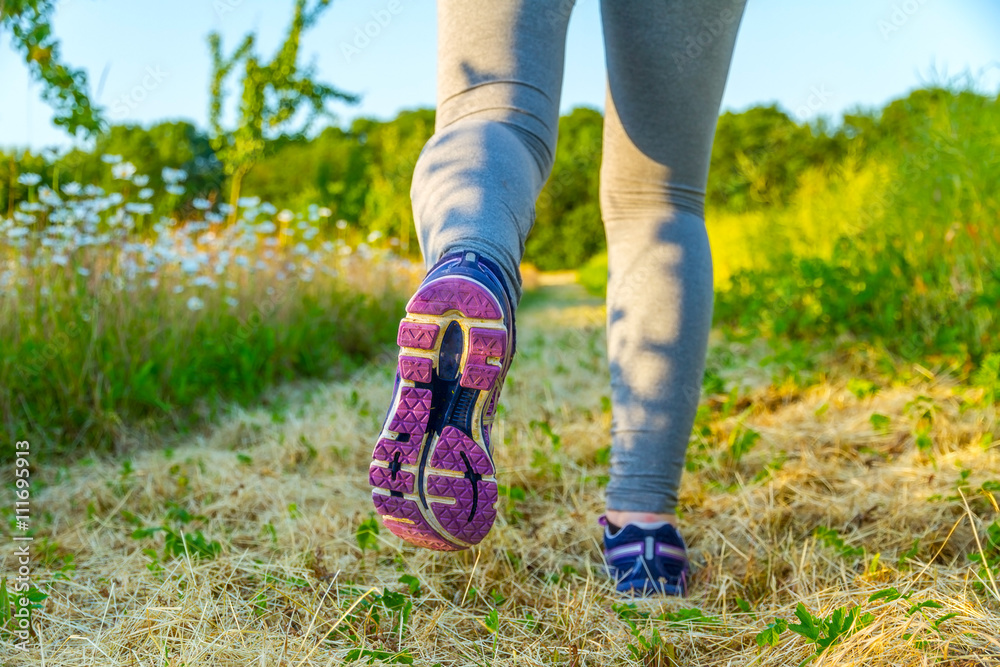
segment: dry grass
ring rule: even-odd
[[[642,637],[662,636],[662,649],[638,662],[627,646],[638,644],[602,575],[597,518],[602,508],[603,453],[609,430],[602,308],[565,284],[544,288],[567,295],[534,302],[520,320],[519,357],[507,387],[496,437],[501,484],[526,489],[526,499],[507,502],[496,527],[482,547],[455,555],[418,551],[381,531],[377,552],[360,550],[354,532],[371,511],[365,470],[391,385],[388,363],[365,371],[342,383],[291,390],[274,400],[290,408],[244,412],[171,452],[149,451],[134,456],[131,472],[113,459],[36,471],[33,512],[52,517],[36,531],[35,582],[50,587],[27,655],[0,644],[6,665],[339,665],[350,650],[407,651],[419,665],[505,664],[797,665],[814,652],[804,639],[787,631],[777,646],[760,648],[753,639],[774,618],[792,619],[798,602],[822,617],[846,604],[873,614],[872,624],[828,650],[813,665],[1000,665],[1000,599],[993,581],[980,582],[969,559],[998,510],[991,495],[978,490],[983,482],[999,478],[994,412],[962,408],[961,389],[944,377],[884,388],[861,400],[845,388],[854,362],[831,359],[823,378],[808,388],[773,386],[757,351],[731,347],[742,364],[727,373],[751,384],[737,403],[711,396],[699,421],[703,435],[692,451],[696,471],[685,476],[682,492],[683,525],[697,567],[691,598],[638,602],[652,618],[632,620]],[[136,525],[161,526],[172,502],[203,518],[188,522],[186,540],[197,530],[223,546],[216,558],[163,558],[164,534],[134,539]],[[916,449],[911,434],[914,416],[907,404],[920,394],[934,401],[933,459]],[[726,455],[728,438],[736,428],[753,428],[762,438],[739,462]],[[817,525],[832,528],[864,556],[846,556],[812,536]],[[403,631],[389,605],[410,600],[413,610]],[[679,621],[669,613],[695,606],[712,620]],[[890,586],[910,598],[869,602],[869,596]],[[876,433],[868,419],[874,411],[892,418],[889,430]],[[971,470],[962,498],[954,499],[960,469]],[[75,555],[76,570],[56,575],[64,554]],[[411,596],[401,574],[418,578],[421,592]],[[929,600],[942,606],[908,614],[913,604]],[[493,633],[489,628],[495,595],[502,596]],[[561,438],[558,449],[538,424],[544,422]],[[751,613],[740,612],[736,599],[749,600]],[[50,540],[44,556],[38,552],[42,535]],[[13,559],[5,552],[4,571],[13,571]],[[932,622],[946,614],[956,614],[934,629]],[[913,557],[898,561],[917,539]],[[157,568],[143,550],[156,549]]]

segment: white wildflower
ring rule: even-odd
[[[317,212],[320,217],[329,218],[332,214],[332,210],[326,207],[320,207]]]
[[[276,227],[272,221],[268,220],[261,223],[257,225],[255,229],[257,233],[262,234],[269,234],[273,233],[276,229]]]
[[[128,161],[113,165],[112,170],[112,174],[115,179],[124,180],[130,179],[136,172],[136,166],[132,163]]]
[[[285,223],[291,222],[294,218],[294,214],[288,209],[284,209],[278,213],[277,218],[280,222]]]
[[[174,286],[172,290],[174,294],[179,294],[183,292],[184,291],[184,287],[182,284],[178,284]]]
[[[14,227],[7,231],[8,238],[14,239],[23,237],[28,235],[29,231],[26,227]]]
[[[337,221],[335,225],[338,230],[343,230],[347,228],[348,224],[346,220],[341,219]]]
[[[192,206],[197,209],[202,210],[206,210],[210,208],[212,204],[209,200],[202,198],[197,198],[192,201]]]
[[[25,186],[32,187],[36,185],[41,182],[42,178],[39,174],[31,173],[22,173],[18,178],[18,183]]]
[[[220,213],[224,215],[230,215],[234,210],[233,206],[227,203],[220,203],[217,208]]]
[[[163,180],[168,183],[176,183],[183,182],[188,176],[187,172],[181,169],[175,169],[167,167],[164,167],[161,173]]]
[[[368,243],[373,243],[378,240],[382,237],[382,232],[378,230],[374,230],[367,235],[367,239]]]
[[[168,184],[165,188],[166,192],[172,195],[177,196],[183,195],[185,191],[184,187],[176,184]]]
[[[217,213],[211,212],[207,212],[205,215],[205,220],[210,223],[215,224],[221,223],[225,219],[223,215]]]
[[[157,288],[159,285],[159,281],[158,279],[154,277],[147,280],[147,286],[153,289]]]
[[[146,200],[152,197],[154,193],[154,189],[146,187],[139,190],[138,197],[143,200]]]
[[[293,249],[293,254],[300,255],[306,255],[310,252],[308,246],[304,243],[299,242]]]
[[[122,161],[122,155],[107,154],[103,154],[101,157],[102,162],[112,165],[116,165]]]
[[[198,271],[200,267],[200,264],[197,259],[193,258],[184,258],[181,263],[181,269],[186,273],[194,273]]]
[[[69,196],[76,196],[83,190],[80,184],[76,182],[69,182],[61,186],[63,193]]]
[[[231,296],[226,296],[224,299],[225,303],[232,308],[234,308],[238,305],[239,301],[235,298]]]
[[[149,181],[149,175],[135,175],[132,181],[137,187],[143,188],[148,185]]]
[[[76,271],[78,275],[85,277],[90,275],[90,270],[85,267],[81,266],[79,268],[78,266]]]
[[[83,191],[86,196],[91,197],[99,197],[104,195],[105,191],[100,187],[93,184],[89,184],[85,186]]]
[[[47,206],[52,206],[53,208],[62,204],[62,201],[53,189],[43,185],[43,186],[38,189],[38,200]]]
[[[259,197],[253,196],[255,197],[240,197],[237,202],[238,206],[245,208],[251,208],[255,207],[259,205],[261,201]]]
[[[60,266],[66,266],[68,263],[68,258],[66,255],[58,254],[54,254],[50,259],[51,263]]]
[[[188,299],[187,304],[187,308],[192,311],[196,311],[201,310],[204,306],[204,301],[197,296],[193,296]]]
[[[131,213],[142,214],[149,214],[153,212],[153,205],[149,203],[142,203],[130,202],[125,205],[125,210]]]

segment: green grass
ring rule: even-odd
[[[162,221],[154,234],[137,236],[129,231],[129,210],[110,193],[61,197],[50,190],[38,193],[40,202],[0,224],[0,233],[10,240],[0,250],[0,414],[8,441],[29,440],[42,458],[82,450],[111,451],[172,430],[185,430],[233,404],[250,404],[279,383],[308,378],[325,379],[343,374],[381,351],[393,340],[408,268],[386,253],[358,243],[358,252],[343,241],[316,240],[315,221],[279,212],[278,224],[256,218],[278,213],[250,200],[246,218],[230,229],[221,228],[209,210],[205,220],[183,225]]]
[[[958,92],[933,105],[920,130],[860,157],[852,157],[835,170],[813,170],[801,175],[799,189],[786,207],[740,214],[709,210],[707,217],[716,281],[715,325],[747,339],[777,336],[800,341],[832,340],[842,337],[874,343],[899,358],[951,365],[966,371],[980,364],[989,353],[1000,351],[996,312],[1000,304],[1000,271],[994,258],[1000,257],[1000,199],[995,184],[1000,182],[1000,104],[997,99]],[[602,293],[605,287],[607,258],[599,255],[580,270],[580,282],[594,293]]]

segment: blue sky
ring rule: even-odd
[[[993,0],[845,0],[819,3],[788,0],[750,0],[741,28],[723,105],[727,109],[742,109],[754,104],[775,102],[802,119],[823,115],[837,120],[844,111],[860,105],[877,106],[914,88],[971,71],[987,91],[1000,89],[1000,2]],[[279,42],[290,16],[291,0],[174,0],[168,4],[119,0],[59,0],[55,23],[66,60],[88,71],[92,93],[112,121],[149,123],[169,119],[188,119],[204,127],[207,123],[209,62],[206,35],[216,29],[230,50],[247,31],[258,30],[262,52],[270,54]],[[321,79],[363,96],[359,106],[333,106],[343,122],[361,115],[389,118],[403,108],[434,105],[436,33],[434,3],[430,0],[397,0],[401,9],[361,51],[348,57],[344,50],[375,13],[388,8],[390,0],[336,0],[303,42],[304,61],[314,62]],[[0,77],[4,92],[0,109],[0,146],[69,146],[72,140],[50,124],[51,114],[4,34],[0,38]],[[578,0],[570,26],[562,107],[567,110],[579,104],[603,108],[604,74],[598,0]]]

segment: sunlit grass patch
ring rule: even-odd
[[[383,243],[379,249],[329,234],[320,237],[321,208],[297,216],[250,197],[241,201],[239,222],[231,226],[221,225],[227,207],[196,199],[201,219],[182,222],[159,220],[148,235],[132,232],[154,195],[128,162],[111,166],[122,185],[118,193],[73,183],[63,184],[61,194],[43,186],[34,201],[21,205],[13,218],[0,222],[0,410],[9,433],[38,443],[42,452],[69,451],[81,445],[107,448],[129,444],[131,437],[165,426],[186,426],[229,402],[249,403],[275,383],[303,378],[325,378],[372,356],[393,339],[402,286],[411,279],[411,264],[394,257]],[[184,174],[173,169],[166,181],[180,181]]]

